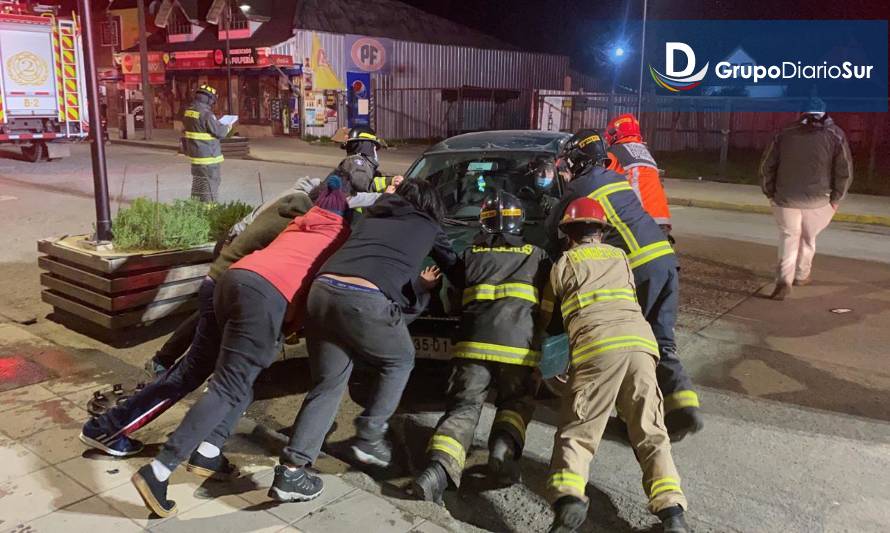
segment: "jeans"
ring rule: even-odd
[[[313,385],[305,399],[295,420],[293,434],[287,447],[282,452],[280,462],[300,466],[314,462],[332,425],[355,362],[360,361],[371,367],[377,374],[377,382],[368,405],[355,421],[358,438],[373,441],[382,440],[387,429],[388,420],[396,410],[414,364],[414,347],[400,308],[380,292],[334,287],[316,279],[311,288],[308,299],[306,328],[309,361]]]
[[[213,378],[206,391],[192,407],[163,447],[157,459],[172,471],[221,425],[228,424],[231,430],[253,399],[253,384],[261,371],[271,365],[277,357],[282,324],[287,308],[287,301],[276,288],[259,275],[247,270],[231,269],[224,274],[215,291],[214,306],[222,336]]]

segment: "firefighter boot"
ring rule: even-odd
[[[511,438],[506,435],[498,435],[491,444],[488,466],[491,473],[500,484],[511,485],[520,482],[520,474],[519,463],[515,459],[515,447]]]
[[[685,519],[683,508],[681,506],[677,505],[661,511],[657,513],[658,518],[662,521],[663,529],[663,533],[688,533],[689,529]]]
[[[671,442],[679,442],[688,435],[700,431],[703,427],[703,420],[698,407],[685,407],[673,410],[665,414],[665,423]]]
[[[563,496],[554,503],[554,512],[555,516],[554,521],[550,529],[550,533],[570,533],[575,531],[582,525],[586,518],[589,504],[574,496]]]
[[[446,472],[442,465],[436,461],[431,461],[428,467],[419,474],[412,482],[410,488],[413,495],[418,499],[432,502],[442,505],[444,493],[448,486],[448,477]]]

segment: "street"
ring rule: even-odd
[[[777,229],[770,215],[673,206],[674,232],[681,261],[680,355],[700,390],[706,429],[674,446],[674,455],[690,505],[687,516],[693,531],[877,532],[890,530],[890,264],[890,227],[834,223],[820,237],[811,286],[795,288],[791,298],[781,303],[764,298],[772,287]],[[22,328],[35,338],[111,364],[122,380],[134,380],[164,338],[117,349],[66,329],[46,318],[51,308],[40,301],[36,240],[46,237],[89,232],[94,219],[89,147],[79,144],[68,159],[40,164],[25,163],[12,151],[0,152],[0,322]],[[522,486],[491,488],[472,466],[486,464],[485,442],[494,410],[485,409],[461,493],[446,495],[446,508],[409,500],[400,490],[422,465],[424,449],[440,412],[422,411],[422,398],[431,383],[442,384],[440,368],[419,362],[400,414],[392,421],[398,468],[383,473],[381,482],[355,471],[342,474],[346,483],[385,498],[395,508],[439,526],[458,531],[545,531],[553,516],[542,496],[552,444],[555,401],[544,402],[528,432]],[[254,403],[240,429],[235,458],[254,467],[269,467],[277,461],[275,449],[292,422],[310,381],[300,345],[261,378]],[[593,504],[583,531],[649,531],[657,522],[645,509],[639,469],[628,445],[613,435],[597,450],[587,490]],[[141,196],[166,200],[187,197],[191,186],[188,161],[172,151],[114,145],[108,147],[109,186],[113,215],[121,204]],[[331,168],[231,159],[224,162],[221,198],[255,204],[276,195],[302,176],[324,177]],[[352,434],[352,418],[361,407],[346,398],[329,439],[329,453],[338,456],[337,444]],[[8,418],[0,426],[4,439],[27,435],[28,417]],[[10,510],[0,498],[0,517],[15,516],[8,522],[0,521],[0,532],[36,517]],[[149,527],[144,509],[117,509],[141,527]],[[247,443],[249,434],[271,433],[272,450]],[[163,416],[165,430],[172,429],[184,411],[178,408]],[[155,429],[142,437],[152,444],[162,442],[165,432]],[[85,401],[92,389],[82,384],[73,397]],[[97,373],[96,385],[113,376]],[[203,522],[193,522],[191,530],[202,530]]]

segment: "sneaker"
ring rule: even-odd
[[[409,488],[412,495],[419,500],[434,502],[442,506],[444,493],[448,485],[448,477],[443,466],[436,461],[432,461],[429,466],[418,475],[412,482]]]
[[[144,367],[148,375],[153,379],[158,377],[164,373],[169,369],[159,362],[155,356],[145,363]]]
[[[794,280],[793,285],[798,286],[806,286],[811,284],[812,280],[809,276],[805,278],[797,279]]]
[[[166,498],[168,485],[168,481],[161,481],[156,478],[150,464],[147,464],[142,467],[131,477],[131,481],[139,493],[147,508],[162,518],[168,517],[176,513],[177,509],[175,502]]]
[[[97,429],[88,421],[83,427],[78,439],[91,448],[99,450],[109,455],[117,457],[125,457],[135,455],[139,453],[144,449],[144,445],[141,441],[121,435],[116,437],[110,438],[106,437],[106,434]]]
[[[682,507],[677,505],[661,511],[657,513],[658,518],[662,521],[663,529],[663,533],[689,533],[689,527],[685,520],[684,512]]]
[[[305,467],[289,468],[284,465],[276,465],[275,470],[274,481],[268,492],[268,497],[281,502],[303,502],[311,500],[317,497],[323,492],[324,484],[322,479],[309,473]]]
[[[221,453],[215,457],[209,458],[201,454],[196,450],[189,459],[186,466],[187,470],[199,476],[210,478],[217,480],[231,480],[239,477],[240,473],[237,467],[230,463],[228,459]]]
[[[489,470],[498,482],[507,485],[511,485],[519,482],[521,476],[518,462],[515,459],[515,445],[510,437],[498,436],[491,445],[488,464]]]
[[[671,442],[678,442],[684,439],[687,435],[695,433],[703,429],[703,420],[698,407],[685,407],[673,410],[665,414],[665,423]]]
[[[781,283],[776,285],[774,290],[770,296],[770,299],[782,301],[791,294],[791,286]]]
[[[388,467],[391,461],[391,450],[387,441],[382,438],[376,441],[370,441],[363,439],[355,438],[350,447],[355,460],[363,464],[376,466],[384,468]]]
[[[584,522],[587,516],[588,508],[588,503],[574,496],[563,496],[554,503],[554,521],[550,529],[550,533],[570,533],[576,531]]]

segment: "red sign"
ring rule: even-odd
[[[196,70],[224,68],[226,63],[225,51],[220,49],[210,50],[179,52],[172,52],[166,66],[167,70]],[[279,54],[271,54],[268,48],[241,48],[230,50],[229,61],[232,68],[263,68],[271,66],[292,67],[294,63],[291,56]]]

